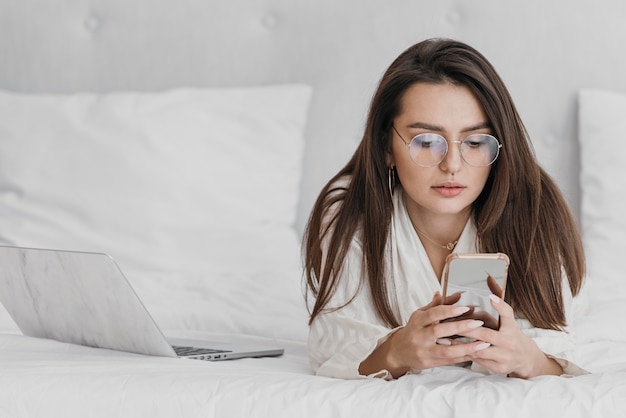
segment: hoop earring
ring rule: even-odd
[[[389,165],[388,170],[388,187],[391,199],[393,199],[394,190],[395,182],[395,167]]]

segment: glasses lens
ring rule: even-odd
[[[412,160],[418,165],[425,167],[431,167],[439,164],[443,159],[448,149],[447,141],[442,136],[435,134],[420,134],[413,138],[409,146],[409,153]]]
[[[498,157],[500,144],[496,138],[490,135],[485,134],[469,135],[462,141],[460,150],[463,158],[469,165],[479,167],[488,166],[494,162]]]

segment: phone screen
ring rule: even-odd
[[[484,324],[497,329],[499,316],[497,312],[491,305],[489,297],[492,293],[502,298],[504,297],[509,261],[508,256],[502,253],[478,254],[464,254],[452,253],[447,259],[444,271],[443,294],[444,298],[457,292],[461,292],[461,298],[455,305],[473,307],[471,316],[481,319],[488,313]]]

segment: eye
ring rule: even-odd
[[[416,148],[417,147],[424,149],[435,148],[441,147],[441,144],[445,142],[444,138],[438,135],[434,134],[421,134],[414,137],[412,142]]]
[[[420,140],[422,141],[417,141],[417,142],[421,148],[430,148],[434,145],[434,141],[430,140]]]
[[[487,144],[486,136],[482,135],[471,135],[463,140],[463,143],[466,147],[471,148],[479,148]]]

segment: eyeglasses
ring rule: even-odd
[[[450,142],[459,144],[461,157],[468,165],[475,167],[485,167],[490,165],[495,162],[499,154],[499,151],[502,146],[494,136],[486,134],[476,134],[470,135],[462,140],[447,141],[443,136],[432,133],[427,133],[416,135],[409,143],[404,139],[392,124],[394,130],[407,147],[410,157],[415,164],[424,167],[432,167],[441,163],[447,154]]]

